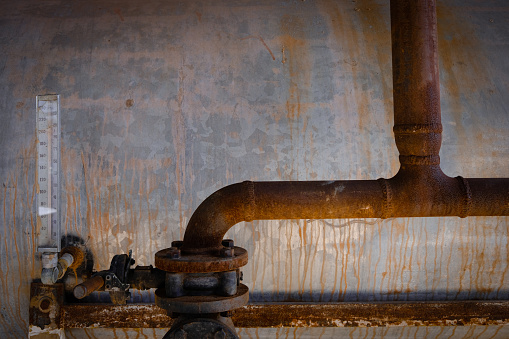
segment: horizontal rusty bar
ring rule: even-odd
[[[282,303],[251,304],[238,309],[234,312],[233,319],[236,326],[241,328],[258,327],[378,327],[401,326],[458,326],[481,325],[498,325],[509,324],[509,301],[458,301],[436,302],[407,302],[331,303],[318,304],[314,303],[300,303],[296,304]],[[71,304],[62,306],[61,327],[66,328],[81,328],[92,327],[115,328],[159,328],[170,327],[173,320],[160,308],[152,304],[107,305],[97,304]]]

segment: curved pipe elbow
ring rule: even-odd
[[[368,218],[382,216],[381,210],[384,203],[379,181],[373,180],[352,180],[350,181],[301,181],[271,182],[255,182],[247,181],[227,186],[217,191],[203,201],[193,214],[187,226],[183,241],[182,251],[190,253],[202,253],[218,251],[222,248],[221,241],[228,230],[234,225],[242,221],[286,219],[324,219],[348,217]]]
[[[243,182],[226,186],[215,192],[204,200],[198,207],[193,214],[187,226],[183,241],[182,251],[191,253],[196,252],[212,252],[221,250],[221,241],[228,230],[234,225],[239,222],[252,220],[250,214],[250,191],[249,187],[251,182]]]

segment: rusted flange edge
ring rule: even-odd
[[[169,248],[158,251],[155,255],[155,267],[156,267],[167,272],[190,273],[198,273],[221,272],[234,270],[246,265],[248,261],[248,254],[246,250],[240,247],[234,246],[233,257],[226,257],[216,256],[209,254],[189,254],[183,253],[177,258],[172,258],[170,255],[171,250]]]
[[[247,304],[249,300],[249,290],[247,286],[243,284],[239,284],[236,295],[230,296],[219,296],[215,295],[203,296],[185,296],[172,298],[166,297],[164,288],[157,289],[155,293],[155,304],[169,312],[195,314],[217,313],[229,311],[243,306]]]

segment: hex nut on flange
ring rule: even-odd
[[[223,239],[222,242],[222,246],[230,248],[233,248],[234,247],[234,243],[233,239]]]
[[[179,240],[175,240],[177,241],[172,241],[171,246],[172,247],[178,248],[182,247],[183,243],[183,241]]]
[[[179,248],[175,247],[170,247],[168,252],[167,253],[168,257],[173,259],[177,259],[180,258],[181,254],[181,252]]]
[[[234,255],[234,248],[232,247],[223,247],[220,252],[221,256],[224,257],[233,257]]]

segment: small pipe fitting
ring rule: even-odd
[[[104,278],[99,275],[97,275],[76,286],[73,290],[73,294],[77,299],[81,299],[89,295],[93,292],[101,288],[104,284]]]
[[[42,266],[43,268],[41,274],[41,281],[43,284],[50,285],[55,284],[59,276],[59,272],[57,267],[58,263],[58,258],[57,253],[44,252],[42,255]]]
[[[58,271],[58,279],[62,279],[65,274],[68,268],[72,265],[74,261],[74,257],[69,253],[64,253],[60,258],[58,261],[57,267]]]
[[[168,256],[173,259],[177,259],[180,258],[181,254],[181,252],[179,248],[175,247],[170,247],[168,252]]]
[[[55,284],[58,279],[59,275],[59,271],[57,267],[53,267],[51,268],[43,268],[41,275],[41,281],[43,284],[50,285]]]

